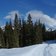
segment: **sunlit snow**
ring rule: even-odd
[[[0,49],[0,56],[56,56],[56,44],[49,44],[43,43],[45,44],[39,44],[26,47],[22,48],[18,48],[6,49]]]

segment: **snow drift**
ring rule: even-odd
[[[22,48],[18,48],[8,49],[0,49],[0,56],[56,56],[56,44],[37,44],[39,45],[34,45]]]

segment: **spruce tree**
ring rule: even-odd
[[[27,29],[27,39],[28,45],[32,45],[33,33],[33,24],[32,19],[30,14],[29,13],[27,20],[27,27],[26,25]]]
[[[6,22],[5,31],[4,30],[4,35],[5,47],[8,48],[9,47],[8,38],[8,22]]]
[[[15,14],[14,25],[14,34],[15,42],[14,40],[15,44],[15,47],[19,47],[19,25],[18,16],[19,15]]]
[[[4,34],[2,29],[0,27],[0,49],[1,47],[5,47],[4,43],[5,45],[4,40],[4,35],[2,34]]]
[[[46,31],[45,24],[43,24],[42,27],[42,34],[44,42],[46,38],[45,34],[46,36]]]
[[[41,25],[40,21],[39,19],[38,24],[36,27],[36,43],[42,43],[43,39],[42,38],[42,23]]]
[[[9,47],[7,48],[13,48],[15,44],[14,45],[14,40],[15,40],[13,36],[13,31],[11,19],[8,26],[8,32],[9,30],[8,35],[9,33],[8,37],[8,41]]]
[[[21,18],[19,18],[19,46],[22,47],[23,46],[22,37],[22,25]]]
[[[14,45],[13,40],[14,42],[13,38],[14,40],[13,36],[13,32],[11,20],[10,21],[9,23],[6,23],[4,35],[5,45],[7,48],[11,48],[15,46]]]
[[[22,45],[25,46],[29,43],[27,43],[27,38],[26,33],[27,35],[26,30],[27,32],[26,27],[26,23],[24,19],[22,19]]]

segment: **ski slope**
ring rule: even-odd
[[[46,43],[42,44],[34,45],[22,48],[18,48],[8,49],[0,49],[0,56],[56,56],[56,44],[44,44]]]

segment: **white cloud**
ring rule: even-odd
[[[9,12],[7,16],[3,17],[6,19],[10,19],[14,20],[15,16],[15,14],[17,14],[19,18],[20,15],[18,11],[12,11],[10,12]]]
[[[33,20],[36,21],[37,20],[38,22],[39,18],[41,23],[45,23],[45,24],[47,28],[51,28],[52,27],[54,29],[56,29],[56,19],[55,21],[56,16],[56,14],[54,18],[53,16],[53,18],[49,16],[46,14],[45,14],[41,11],[36,10],[32,10],[30,11],[26,14],[25,19],[26,19],[29,13],[30,13]],[[19,13],[18,11],[12,11],[10,12],[9,12],[7,16],[3,17],[6,19],[10,19],[14,20],[15,16],[15,12],[18,16],[18,17],[22,17],[23,16],[24,18],[24,15]]]
[[[0,27],[3,29],[4,32],[5,28],[5,24]]]
[[[56,28],[56,27],[53,26],[56,26],[56,20],[53,18],[45,14],[41,11],[35,10],[31,10],[33,11],[29,11],[26,15],[28,16],[28,14],[31,14],[32,19],[35,21],[40,19],[41,24],[42,23],[44,23],[49,27]]]

